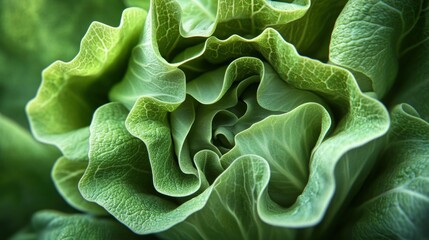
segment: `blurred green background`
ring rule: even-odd
[[[61,210],[67,212],[72,211],[57,193],[51,180],[51,169],[54,162],[59,156],[59,152],[52,147],[37,142],[31,135],[25,111],[25,106],[28,101],[35,96],[38,88],[42,80],[41,75],[43,69],[56,60],[69,61],[78,53],[80,42],[91,22],[98,21],[113,26],[119,26],[120,17],[125,5],[122,1],[86,0],[69,1],[53,0],[0,0],[0,230],[0,239],[5,239],[24,227],[30,222],[31,216],[35,211],[46,208]]]

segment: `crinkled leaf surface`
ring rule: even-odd
[[[32,222],[32,228],[34,233],[29,236],[34,236],[34,239],[44,239],[48,240],[61,239],[92,239],[96,240],[113,239],[140,239],[140,237],[134,234],[122,225],[112,219],[102,219],[87,215],[79,214],[67,214],[55,211],[45,210],[36,213],[33,217]],[[18,235],[15,239],[22,239]]]
[[[256,155],[243,155],[234,161],[231,165],[213,184],[213,191],[205,206],[202,210],[197,212],[181,223],[169,230],[160,234],[168,239],[213,239],[217,238],[232,239],[263,239],[290,238],[294,237],[294,231],[290,232],[264,223],[257,214],[257,204],[265,188],[269,181],[270,171],[268,164],[264,159]]]
[[[158,233],[165,238],[210,239],[214,238],[261,239],[267,238],[310,239],[334,232],[341,213],[345,211],[376,163],[379,151],[387,141],[382,137],[391,125],[393,131],[405,128],[406,137],[425,122],[418,120],[397,121],[399,115],[409,119],[418,119],[408,114],[392,114],[392,125],[387,111],[381,102],[369,96],[384,97],[391,87],[398,71],[400,84],[393,89],[403,89],[403,95],[392,93],[388,99],[411,102],[425,114],[424,94],[415,94],[426,81],[426,8],[421,1],[335,1],[261,1],[155,0],[142,7],[149,11],[147,17],[142,10],[132,9],[125,12],[122,27],[115,29],[117,39],[134,36],[126,45],[103,41],[113,35],[101,35],[94,26],[85,39],[93,41],[88,45],[82,44],[81,53],[71,63],[84,68],[80,70],[65,63],[58,63],[44,72],[45,80],[39,94],[28,107],[35,134],[42,140],[57,144],[66,156],[56,163],[57,185],[68,201],[78,207],[76,195],[100,206],[119,221],[138,234]],[[373,224],[366,216],[373,217],[363,206],[350,221],[357,221],[351,229],[364,229]],[[415,212],[415,231],[404,231],[401,236],[425,236],[419,222],[423,217]],[[396,183],[382,173],[372,189],[385,189]],[[403,143],[407,153],[424,153],[422,142]],[[426,198],[413,194],[409,202],[426,211]],[[99,64],[94,67],[82,57],[85,49],[94,52]],[[402,158],[403,148],[394,147],[392,159]],[[126,22],[129,13],[133,12],[135,25]],[[385,230],[387,216],[376,221]],[[401,223],[390,217],[389,226]],[[100,49],[111,49],[103,44],[113,48],[106,56]],[[385,216],[382,208],[377,208],[378,216]],[[105,26],[95,25],[106,31],[115,31]],[[395,203],[388,195],[385,204]],[[394,162],[388,174],[396,172]],[[94,213],[90,208],[80,206],[82,210]],[[389,145],[396,141],[391,132]],[[72,177],[61,183],[62,175]],[[47,108],[52,114],[42,114]],[[130,5],[143,3],[128,1]],[[325,63],[315,59],[331,61]]]
[[[223,40],[211,37],[203,44],[187,49],[178,55],[173,63],[166,62],[152,45],[155,34],[151,34],[150,18],[140,45],[134,51],[131,63],[123,81],[112,90],[111,97],[132,108],[127,120],[127,127],[131,133],[145,142],[148,147],[150,163],[154,166],[160,164],[163,168],[153,168],[155,186],[165,185],[158,191],[171,196],[177,195],[177,190],[188,194],[196,191],[199,180],[190,178],[188,185],[180,183],[190,176],[184,172],[180,178],[180,166],[182,159],[187,162],[191,157],[183,157],[191,152],[198,153],[194,144],[186,145],[191,142],[192,136],[200,138],[199,145],[216,152],[216,147],[210,142],[212,138],[209,128],[199,123],[199,118],[208,118],[204,122],[216,124],[216,113],[231,119],[226,125],[236,122],[231,112],[222,111],[235,105],[234,95],[247,94],[246,90],[252,83],[261,81],[258,91],[262,90],[264,76],[258,69],[258,61],[243,57],[262,56],[269,64],[276,72],[285,85],[290,83],[291,87],[316,93],[335,107],[340,108],[343,113],[332,135],[312,152],[309,166],[310,172],[305,189],[290,208],[281,207],[267,200],[267,205],[258,214],[268,223],[285,227],[310,226],[319,222],[324,214],[336,188],[336,181],[341,182],[344,193],[338,195],[338,204],[342,203],[357,179],[366,177],[366,169],[373,164],[374,158],[349,157],[343,154],[380,136],[386,132],[388,125],[387,113],[380,103],[365,96],[360,92],[353,76],[345,70],[313,60],[299,56],[293,46],[285,42],[275,30],[268,29],[256,38],[246,39],[236,36]],[[225,68],[216,68],[190,81],[185,78],[186,73],[192,72],[194,66],[210,65],[215,66],[232,59],[238,59]],[[183,116],[186,111],[196,113],[178,122],[168,120],[168,116]],[[185,100],[185,110],[178,105],[186,99],[185,91],[195,98],[197,103]],[[341,163],[347,170],[347,174],[335,175],[336,166]],[[176,166],[176,156],[173,150],[174,143],[185,150],[176,149],[180,165]],[[166,176],[179,178],[171,184],[164,180]],[[173,142],[170,136],[176,133],[183,134]],[[223,80],[221,84],[215,81],[216,75],[220,75]],[[183,127],[183,130],[170,128],[170,122],[174,126]],[[230,105],[222,105],[222,98],[225,98]],[[200,127],[195,132],[191,129],[193,124]],[[280,107],[273,104],[272,108],[278,111]],[[231,95],[225,90],[229,87],[232,91]],[[224,137],[228,138],[228,132],[223,132]],[[182,136],[188,132],[190,136],[187,138]],[[183,189],[177,188],[178,184],[182,184]],[[206,83],[213,87],[202,87]],[[228,69],[238,69],[229,73]],[[373,153],[371,149],[365,156]],[[237,80],[236,88],[232,83]],[[175,166],[168,169],[164,166]],[[166,175],[165,170],[172,173]],[[352,181],[348,180],[350,173]],[[250,98],[247,103],[254,101]]]
[[[289,206],[293,204],[306,186],[308,179],[309,160],[313,150],[319,146],[330,127],[330,121],[329,114],[319,105],[302,105],[296,109],[283,115],[276,115],[270,116],[246,129],[237,134],[235,138],[235,146],[220,159],[224,165],[229,165],[242,155],[253,154],[264,158],[270,166],[270,181],[269,190],[271,198],[280,205]]]
[[[153,1],[140,42],[134,50],[123,80],[112,89],[91,85],[123,104],[113,103],[105,105],[96,111],[88,133],[85,127],[97,105],[78,111],[76,117],[58,125],[59,133],[80,129],[90,136],[88,166],[78,187],[83,197],[100,205],[135,232],[148,233],[163,231],[183,221],[205,207],[213,196],[216,183],[230,177],[226,174],[241,154],[253,154],[267,163],[272,170],[266,193],[255,199],[257,206],[252,214],[275,227],[310,227],[320,222],[328,210],[334,214],[337,210],[327,208],[333,197],[340,205],[354,183],[365,167],[372,166],[374,160],[350,158],[346,153],[377,138],[386,132],[388,125],[387,113],[381,104],[361,93],[352,74],[343,69],[300,56],[293,45],[287,43],[275,29],[268,28],[255,37],[248,39],[235,35],[223,40],[213,36],[191,47],[186,46],[181,23],[178,5],[173,2]],[[276,134],[272,124],[285,131],[275,139],[267,139],[277,147],[268,154],[263,146],[270,143],[262,141],[258,148],[245,147],[259,142],[259,138],[242,138],[248,130],[263,139]],[[349,164],[354,167],[355,175],[348,181],[347,174],[339,175],[335,173],[336,166]],[[306,102],[318,102],[314,110],[292,110]],[[81,95],[79,104],[92,104],[91,99]],[[302,169],[302,174],[289,174],[285,169]],[[333,195],[340,181],[344,194]],[[311,126],[296,128],[301,121],[309,122]],[[288,95],[273,95],[274,87]],[[326,137],[331,121],[336,125]],[[29,109],[32,116],[31,107],[38,109],[35,99]],[[62,98],[68,92],[61,92],[54,97]],[[56,129],[52,126],[45,129],[54,133]],[[100,78],[91,77],[91,81],[104,81]],[[294,117],[279,117],[288,112]],[[74,90],[81,94],[85,92],[78,88]],[[81,79],[78,72],[74,80]],[[76,64],[83,60],[76,58]],[[42,117],[41,122],[48,123]]]
[[[425,1],[424,9],[421,13],[421,17],[413,30],[404,42],[399,75],[398,76],[396,88],[390,95],[391,99],[391,106],[401,103],[406,103],[412,105],[418,112],[423,119],[428,122],[429,120],[429,108],[427,103],[429,100],[429,96],[427,93],[429,90],[429,58],[427,57],[429,54],[429,1]]]
[[[306,104],[284,114],[269,117],[253,125],[248,129],[238,134],[235,147],[221,158],[222,163],[231,164],[215,181],[212,186],[213,190],[206,204],[202,210],[195,213],[181,223],[160,235],[178,239],[184,238],[197,239],[212,239],[218,236],[225,238],[243,239],[288,238],[292,239],[298,237],[298,232],[291,229],[286,229],[272,224],[268,224],[264,221],[271,216],[265,212],[268,206],[272,207],[278,203],[284,204],[294,202],[307,180],[308,173],[306,169],[312,146],[321,141],[329,128],[329,114],[318,104]],[[296,122],[300,127],[293,129],[291,122]],[[299,135],[293,134],[306,127],[309,131],[301,131]],[[270,198],[274,199],[277,203],[273,203]],[[288,146],[291,141],[296,142]],[[270,190],[275,192],[270,194]]]
[[[347,2],[346,0],[312,0],[308,10],[305,15],[292,22],[285,24],[280,24],[273,27],[281,33],[285,40],[293,44],[297,49],[300,54],[325,61],[328,61],[330,39],[331,41],[331,35],[326,33],[331,33],[337,18]]]
[[[123,106],[117,103],[110,103],[99,108],[96,112],[91,127],[90,154],[89,166],[79,184],[79,188],[82,194],[86,199],[96,202],[134,231],[140,233],[150,233],[164,230],[178,222],[182,221],[192,212],[196,211],[202,207],[207,197],[207,192],[179,206],[177,202],[164,198],[154,190],[152,179],[152,175],[145,146],[141,141],[130,134],[125,127],[125,120],[128,112]],[[168,182],[170,175],[164,175],[165,181],[174,186],[175,182]]]
[[[254,35],[259,33],[267,27],[283,24],[293,21],[303,16],[309,8],[310,0],[288,2],[256,0],[248,1],[220,0],[221,1],[203,0],[195,0],[191,1],[177,0],[182,10],[180,25],[180,32],[183,37],[198,36],[203,36],[207,37],[213,35],[221,37],[229,36],[233,34],[250,34]]]
[[[89,202],[84,199],[79,191],[78,187],[78,183],[82,177],[87,166],[89,162],[85,161],[73,161],[68,159],[63,156],[56,161],[52,171],[52,178],[56,187],[65,200],[72,206],[78,210],[96,215],[104,215],[106,214],[105,210],[96,204]]]
[[[407,33],[408,34],[417,21],[419,16],[422,5],[422,1],[409,0],[397,1],[383,0],[385,1],[375,0],[361,0],[359,1],[349,1],[339,16],[332,34],[332,40],[330,46],[329,60],[333,63],[349,69],[354,72],[357,79],[363,91],[375,92],[378,98],[382,98],[390,88],[395,80],[398,69],[398,62],[401,42]]]
[[[345,232],[345,236],[352,235],[357,239],[371,239],[375,238],[392,239],[426,239],[429,235],[427,224],[429,220],[429,163],[427,158],[429,153],[429,124],[421,119],[411,106],[404,104],[394,108],[391,114],[392,120],[392,127],[389,132],[389,142],[374,178],[367,187],[362,190],[359,203],[349,218],[349,225]]]
[[[66,63],[57,61],[43,71],[43,81],[36,97],[28,104],[27,109],[32,130],[36,137],[40,140],[58,146],[66,157],[72,160],[79,159],[87,159],[88,147],[88,127],[92,114],[96,107],[107,101],[106,90],[121,76],[122,70],[126,64],[132,45],[136,42],[146,15],[143,10],[136,8],[131,8],[124,11],[120,26],[115,28],[95,22],[91,26],[82,41],[80,53],[70,62]]]
[[[426,225],[429,219],[429,196],[427,190],[429,186],[428,178],[429,166],[427,159],[428,153],[429,134],[428,115],[426,100],[427,96],[426,92],[428,80],[428,25],[427,27],[429,2],[425,1],[418,21],[408,36],[403,40],[401,48],[401,55],[398,78],[394,90],[389,95],[390,105],[394,106],[391,115],[392,123],[389,131],[387,145],[380,162],[365,186],[358,195],[358,200],[355,201],[355,207],[348,211],[348,222],[343,232],[344,239],[351,235],[359,239],[377,238],[396,239],[426,239],[429,235]],[[405,104],[394,105],[402,102],[409,103]]]

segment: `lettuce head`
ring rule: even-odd
[[[129,7],[113,6],[109,7],[123,12],[115,27],[94,21],[82,38],[78,54],[70,61],[56,61],[43,70],[37,94],[26,106],[29,129],[38,141],[56,147],[56,154],[42,156],[50,161],[52,184],[73,211],[60,207],[35,213],[29,226],[15,235],[15,239],[28,238],[53,239],[62,238],[95,239],[141,238],[188,239],[429,239],[429,109],[427,105],[429,84],[429,0],[305,0],[283,1],[249,0],[138,0],[124,2]],[[87,15],[98,13],[115,19],[113,13],[103,13],[100,6],[85,10]],[[47,46],[46,51],[52,55],[58,45]],[[19,158],[37,166],[28,155]],[[38,143],[26,136],[32,142],[53,151],[52,147]],[[72,20],[67,24],[79,26],[79,20]],[[10,161],[2,155],[2,162]],[[56,41],[54,34],[48,40]]]

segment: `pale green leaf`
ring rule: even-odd
[[[146,14],[142,9],[131,8],[124,11],[120,26],[115,28],[95,22],[91,26],[82,41],[80,53],[70,62],[66,63],[57,61],[43,71],[43,81],[36,97],[28,104],[27,109],[32,130],[36,137],[41,141],[56,145],[62,150],[65,156],[70,159],[87,159],[87,127],[91,120],[92,114],[96,107],[107,101],[107,91],[120,76],[126,64],[131,50],[139,35]],[[77,144],[81,146],[76,148]]]
[[[259,239],[293,239],[296,235],[296,231],[278,228],[263,222],[258,215],[256,208],[259,200],[264,193],[270,177],[270,171],[269,166],[264,159],[256,155],[243,155],[234,161],[229,168],[222,173],[213,184],[213,190],[204,208],[192,215],[183,222],[160,234],[160,236],[169,239]]]
[[[89,201],[93,201],[102,206],[111,214],[134,231],[141,234],[151,233],[165,230],[183,220],[192,213],[199,210],[204,204],[208,195],[208,191],[182,204],[164,197],[154,189],[152,178],[157,178],[165,184],[175,185],[169,172],[165,172],[158,176],[153,175],[159,173],[154,170],[155,166],[150,165],[146,148],[143,142],[129,133],[125,127],[125,121],[128,112],[123,106],[117,103],[110,103],[99,108],[96,112],[91,126],[90,157],[89,164],[79,184],[79,188],[83,196]]]
[[[77,209],[81,211],[97,215],[104,215],[106,214],[105,210],[96,204],[86,201],[82,196],[78,188],[78,184],[80,180],[83,175],[88,163],[87,161],[71,161],[64,157],[60,157],[56,162],[53,168],[52,173],[52,177],[55,185],[59,192],[65,200],[67,202],[72,206]]]
[[[287,207],[293,204],[306,186],[308,181],[309,171],[309,163],[313,150],[317,148],[320,144],[330,128],[331,122],[329,114],[320,105],[312,104],[307,104],[299,107],[290,112],[280,115],[270,116],[246,129],[237,134],[235,141],[235,145],[229,152],[222,156],[221,160],[223,165],[229,165],[242,155],[250,154],[259,156],[265,159],[270,166],[270,182],[268,190],[271,198],[278,204]],[[306,207],[310,210],[313,208],[310,205]]]

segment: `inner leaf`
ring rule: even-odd
[[[242,155],[251,154],[257,155],[266,159],[270,166],[271,170],[271,176],[268,191],[271,198],[277,203],[285,207],[292,205],[306,186],[309,174],[309,166],[311,155],[314,150],[324,137],[330,125],[330,118],[328,113],[320,104],[308,103],[301,106],[290,112],[280,115],[272,115],[259,122],[254,124],[249,128],[239,133],[235,138],[236,144],[233,149],[223,156],[221,161],[224,166],[228,166],[237,158]]]

